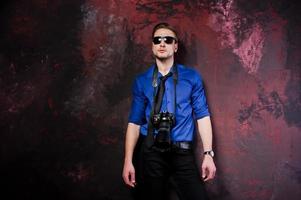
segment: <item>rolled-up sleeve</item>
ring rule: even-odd
[[[133,85],[132,90],[132,101],[131,108],[128,121],[129,123],[133,123],[138,125],[142,125],[146,123],[145,114],[146,102],[146,98],[144,94],[143,89],[141,84],[139,84],[139,80],[140,79],[136,78]]]
[[[192,104],[193,110],[196,120],[202,118],[206,116],[210,116],[210,115],[207,102],[206,100],[205,91],[203,85],[202,79],[198,73],[196,71],[196,74],[194,78],[194,82],[192,90]]]

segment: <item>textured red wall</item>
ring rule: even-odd
[[[0,16],[0,88],[1,163],[1,181],[9,196],[25,199],[130,199],[130,195],[121,178],[124,136],[131,97],[131,84],[135,75],[145,70],[153,61],[151,54],[151,29],[157,22],[166,21],[176,26],[180,33],[180,50],[177,56],[177,61],[195,67],[203,75],[213,122],[217,169],[217,178],[206,185],[212,199],[235,200],[298,199],[301,195],[301,53],[301,26],[300,3],[296,1],[274,0],[220,0],[216,1],[174,0],[158,1],[136,0],[16,0],[2,2]]]

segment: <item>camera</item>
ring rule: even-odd
[[[155,129],[156,128],[158,131],[158,133],[155,138],[155,146],[161,149],[166,149],[170,147],[170,135],[172,127],[175,125],[175,118],[173,114],[168,112],[162,112],[158,114],[155,114],[152,119],[152,123]]]

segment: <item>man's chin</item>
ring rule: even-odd
[[[170,58],[171,57],[165,56],[155,56],[156,58],[157,59],[161,61],[164,61]]]

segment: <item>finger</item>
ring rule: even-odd
[[[135,172],[130,172],[130,174],[131,182],[135,182]]]
[[[202,180],[205,182],[211,179],[209,177],[208,175]]]
[[[209,180],[213,179],[215,175],[215,169],[211,168],[207,170],[209,171],[208,180]]]
[[[209,179],[210,181],[210,175],[207,167],[205,171],[206,172],[206,176],[204,178],[204,182],[208,181]]]
[[[126,183],[128,186],[132,186],[130,174],[128,174],[126,178]]]
[[[212,169],[207,170],[209,171],[208,176],[208,180],[209,180],[213,179],[214,175],[214,173]]]
[[[129,175],[125,174],[123,175],[123,179],[126,185],[130,185]]]
[[[206,167],[202,167],[202,178],[205,179],[207,175],[206,172]]]
[[[216,170],[214,170],[213,173],[213,178],[215,178],[216,174]]]
[[[130,183],[133,188],[136,184],[135,177],[135,172],[130,172]]]

